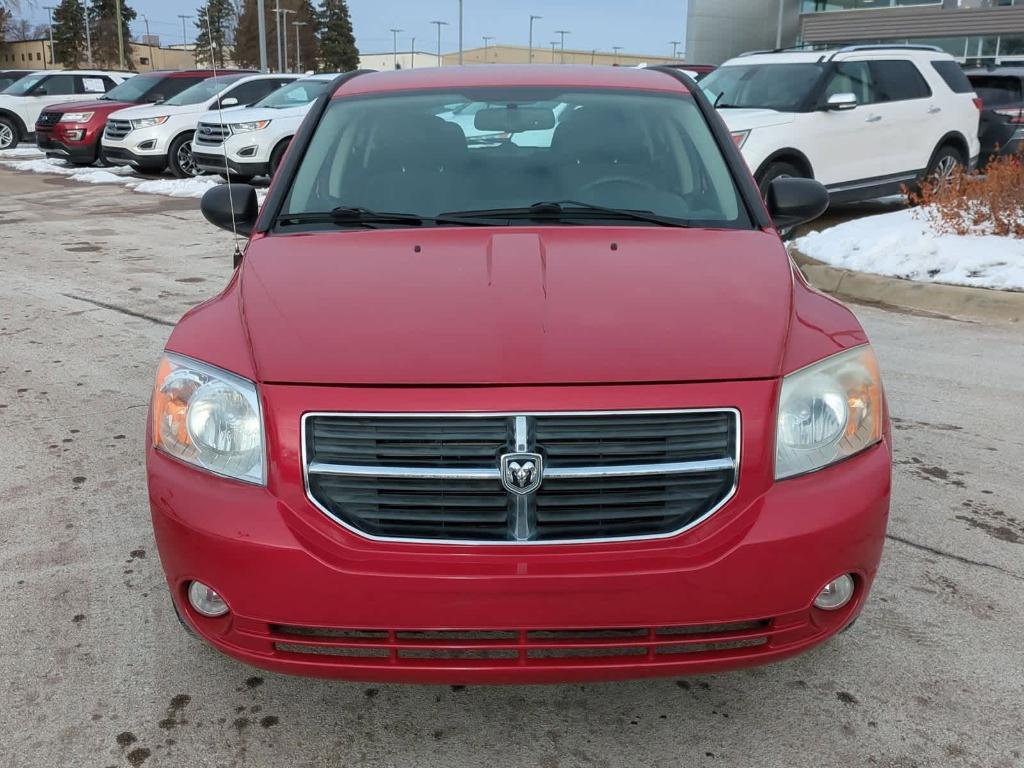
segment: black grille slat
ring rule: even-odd
[[[732,492],[736,484],[737,414],[731,410],[711,411],[505,416],[373,416],[313,415],[305,420],[305,455],[308,463],[338,468],[334,473],[316,469],[308,473],[310,494],[329,513],[359,531],[380,537],[462,541],[509,542],[522,529],[523,499],[528,506],[528,540],[538,542],[666,535],[684,529],[717,508]],[[542,455],[545,469],[539,490],[518,498],[506,490],[497,474],[502,454],[514,452],[517,417],[521,431],[526,424],[528,451]],[[494,479],[461,479],[458,473],[467,469],[495,472]],[[650,466],[692,463],[687,472],[651,471]],[[383,470],[401,468],[416,477],[395,476]],[[574,469],[572,476],[559,476],[558,469]],[[342,465],[362,467],[355,475]],[[602,473],[604,468],[618,468],[613,474]],[[697,464],[718,461],[718,467]],[[734,466],[722,468],[722,459]]]
[[[44,126],[52,126],[59,122],[62,116],[62,113],[56,112],[51,112],[44,111],[40,115],[37,121],[37,125]]]
[[[105,125],[104,135],[109,138],[118,140],[122,139],[131,132],[132,126],[130,120],[121,120],[109,119]]]
[[[212,146],[220,146],[231,134],[230,129],[225,125],[200,122],[193,137],[194,143]]]

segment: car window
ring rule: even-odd
[[[974,90],[973,86],[956,61],[944,60],[936,60],[931,62],[932,66],[954,93],[969,93]]]
[[[70,75],[53,75],[42,80],[29,94],[38,96],[45,95],[51,96],[62,95],[72,95],[76,93],[75,86],[75,77]]]
[[[9,95],[25,95],[41,81],[50,76],[46,72],[26,75],[9,86],[3,93]]]
[[[327,80],[300,80],[281,87],[259,101],[255,107],[281,109],[300,106],[311,102],[322,94],[331,83]]]
[[[199,104],[207,101],[231,85],[247,75],[240,74],[212,77],[208,78],[182,91],[174,97],[167,99],[164,103],[171,106],[178,106]]]
[[[971,75],[969,80],[974,90],[986,106],[996,106],[1024,101],[1021,79],[1017,77],[985,76]]]
[[[140,101],[151,89],[167,78],[159,75],[143,75],[132,77],[108,91],[105,96],[105,100],[132,102]]]
[[[108,78],[100,76],[75,76],[75,93],[81,94],[101,96],[110,90],[114,87],[113,81]]]
[[[884,102],[910,100],[929,97],[933,94],[927,83],[917,68],[912,62],[905,60],[879,60],[870,62],[870,67],[874,77],[879,101]]]
[[[236,98],[239,105],[252,105],[288,83],[290,81],[275,79],[263,79],[241,84],[224,93],[221,99]]]
[[[843,62],[838,64],[826,85],[822,101],[826,102],[832,96],[839,94],[852,93],[857,99],[858,104],[871,104],[880,100],[872,72],[867,62]]]
[[[824,65],[817,63],[788,63],[784,64],[733,65],[719,68],[700,81],[700,86],[718,108],[762,108],[780,111],[798,111],[804,108],[811,94],[819,82],[824,71]]]
[[[595,205],[644,211],[705,226],[750,227],[730,171],[703,115],[691,97],[625,91],[500,88],[472,89],[462,93],[430,92],[336,99],[328,107],[301,162],[284,207],[286,214],[329,212],[337,207],[357,207],[431,217],[456,211],[528,207],[542,201],[577,201]]]

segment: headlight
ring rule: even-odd
[[[157,117],[143,118],[130,121],[133,129],[152,127],[164,124],[169,118],[169,116],[159,116]]]
[[[95,112],[67,112],[69,113],[64,113],[59,122],[64,123],[71,123],[88,122],[93,116]]]
[[[742,149],[751,132],[750,130],[744,130],[740,131],[735,131],[731,132],[731,136],[737,148]]]
[[[786,376],[782,384],[777,425],[775,478],[781,479],[815,470],[855,454],[877,443],[882,438],[884,405],[882,386],[874,353],[869,346],[862,346],[833,356]]]
[[[257,484],[265,483],[263,430],[259,401],[255,385],[246,379],[208,365],[169,352],[162,359],[157,376],[152,404],[152,428],[154,445],[172,456],[214,473]]]
[[[257,131],[265,128],[272,122],[269,120],[262,120],[258,121],[230,124],[229,127],[233,133],[241,133]]]

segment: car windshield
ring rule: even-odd
[[[228,86],[247,75],[230,75],[224,76],[211,77],[188,88],[164,102],[165,105],[176,106],[181,106],[197,104],[207,101],[217,95]]]
[[[127,102],[140,102],[150,90],[165,80],[166,76],[154,75],[136,75],[113,88],[100,98],[104,100]]]
[[[14,96],[24,95],[32,88],[45,78],[49,76],[50,73],[43,72],[24,76],[6,88],[2,93],[5,95],[16,95]]]
[[[300,221],[341,209],[351,221],[351,211],[401,213],[421,217],[467,214],[501,223],[523,220],[538,203],[547,203],[545,217],[555,220],[559,202],[576,223],[651,222],[654,216],[689,226],[750,227],[749,220],[721,150],[701,112],[689,95],[599,89],[571,90],[503,87],[454,92],[434,91],[335,99],[327,109],[304,155],[280,215]]]
[[[717,108],[758,108],[786,112],[799,111],[820,79],[825,68],[821,63],[781,63],[777,64],[735,65],[724,66],[707,75],[699,84]]]
[[[255,107],[279,109],[301,106],[309,103],[321,95],[330,84],[330,80],[318,79],[306,79],[297,81],[278,89],[255,104]]]

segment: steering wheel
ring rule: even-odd
[[[658,188],[648,180],[622,175],[616,176],[607,176],[593,181],[585,185],[581,188],[581,192],[589,192],[594,191],[600,188],[614,184],[622,184],[646,190],[654,191],[658,191]]]

